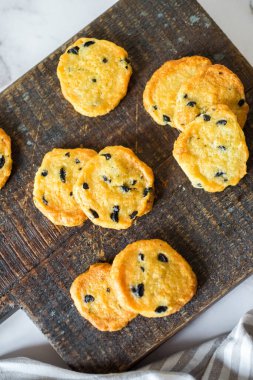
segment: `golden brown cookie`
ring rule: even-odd
[[[208,109],[205,114],[202,114],[189,124],[184,131],[179,136],[174,145],[173,155],[194,186],[210,192],[222,191],[228,186],[237,184],[246,173],[246,163],[249,154],[244,135],[235,115],[226,105],[217,105]]]
[[[178,129],[184,130],[185,126],[191,122],[198,114],[206,112],[209,107],[216,104],[225,104],[236,114],[240,126],[243,127],[246,121],[249,108],[245,100],[244,88],[242,83],[236,74],[223,65],[216,64],[211,66],[202,74],[194,76],[183,83],[178,92],[173,122]]]
[[[135,313],[124,310],[119,304],[116,297],[113,289],[111,285],[110,275],[111,265],[107,263],[102,263],[90,266],[89,270],[77,277],[72,284],[70,290],[71,296],[78,311],[81,315],[90,322],[93,326],[102,331],[116,331],[121,329],[127,325],[129,321],[136,317]]]
[[[41,166],[38,170],[35,177],[34,186],[33,197],[35,205],[51,222],[57,225],[72,226],[77,226],[82,224],[87,218],[75,200],[73,194],[73,187],[81,170],[89,160],[97,154],[95,151],[89,149],[78,148],[74,149],[54,149],[46,154],[43,159]]]
[[[57,74],[60,81],[62,92],[64,96],[73,106],[76,111],[86,116],[93,117],[106,114],[115,108],[123,97],[126,95],[129,81],[132,73],[131,65],[128,59],[128,54],[124,49],[109,41],[92,38],[80,38],[75,43],[68,47],[64,54],[61,55],[57,70]]]
[[[184,57],[180,59],[165,62],[159,69],[155,71],[146,85],[143,95],[143,101],[145,109],[158,124],[163,125],[169,124],[169,125],[173,126],[173,118],[177,94],[182,84],[188,79],[203,72],[213,63],[207,58],[199,56],[193,56],[191,57]]]
[[[4,186],[11,173],[12,166],[11,149],[11,141],[10,137],[6,134],[4,130],[0,128],[0,189]]]
[[[192,298],[196,291],[197,280],[190,266],[181,255],[180,255],[165,242],[157,238],[152,240],[141,240],[130,244],[117,255],[114,260],[112,265],[111,274],[112,285],[121,306],[130,311],[141,314],[146,317],[163,317],[176,312],[182,308]]]
[[[83,211],[90,219],[93,223],[103,227],[117,229],[124,229],[130,227],[136,218],[145,214],[151,210],[154,196],[154,178],[152,169],[139,159],[130,149],[120,146],[111,146],[105,148],[96,156],[91,159],[82,171],[74,188],[74,196]]]

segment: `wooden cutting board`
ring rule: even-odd
[[[253,69],[218,27],[194,0],[122,0],[21,78],[0,95],[0,125],[12,137],[14,165],[12,175],[0,195],[0,272],[1,316],[7,315],[16,308],[22,308],[48,338],[57,351],[72,368],[88,372],[104,372],[125,370],[180,329],[192,319],[252,273],[253,267],[253,179],[252,154],[248,162],[248,174],[236,187],[227,189],[221,193],[209,194],[192,187],[172,156],[173,143],[178,134],[174,128],[157,126],[144,110],[142,104],[142,95],[145,84],[150,76],[164,61],[187,55],[200,54],[226,65],[238,74],[244,83],[248,101],[252,110],[253,100]],[[123,231],[102,229],[87,222],[80,228],[55,227],[34,207],[32,199],[33,179],[44,154],[55,147],[75,148],[80,145],[98,150],[107,145],[123,145],[132,148],[140,158],[153,168],[156,178],[156,200],[152,212],[138,220],[135,226]],[[153,319],[137,318],[121,331],[112,333],[99,332],[77,314],[69,295],[70,284],[77,275],[87,269],[89,265],[100,260],[112,261],[115,255],[130,242],[147,238],[160,238],[166,240],[189,261],[198,277],[199,285],[196,297],[178,313],[167,318]],[[69,43],[82,36],[108,39],[124,47],[129,53],[134,71],[127,96],[114,111],[106,116],[92,119],[81,116],[66,102],[61,94],[56,72],[57,63],[60,55]],[[250,151],[253,150],[253,121],[251,113],[245,130]]]

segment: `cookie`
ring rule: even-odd
[[[4,130],[0,128],[0,189],[4,186],[9,177],[11,173],[12,166],[11,149],[11,141],[10,137],[6,134]]]
[[[64,54],[60,58],[57,70],[57,74],[60,81],[61,88],[63,95],[72,105],[76,111],[85,116],[94,117],[106,114],[115,108],[127,92],[128,85],[132,72],[131,64],[128,58],[128,54],[124,49],[109,41],[92,38],[80,38],[75,43],[68,47]]]
[[[240,126],[243,127],[246,121],[249,108],[245,100],[244,88],[242,83],[236,75],[226,67],[222,65],[216,64],[209,67],[204,73],[195,76],[189,79],[181,86],[177,96],[174,116],[173,120],[177,129],[184,130],[185,126],[191,122],[198,114],[206,112],[209,107],[216,104],[225,104],[236,114]]]
[[[71,296],[78,311],[81,315],[90,322],[93,326],[102,331],[116,331],[121,329],[127,325],[129,321],[136,317],[136,313],[130,312],[123,309],[118,302],[113,289],[111,286],[111,281],[110,277],[111,265],[107,263],[101,263],[90,266],[89,270],[77,277],[72,284],[70,290]]]
[[[249,154],[244,134],[233,112],[225,105],[217,105],[208,109],[205,114],[202,114],[189,124],[184,131],[179,136],[174,145],[173,155],[181,167],[192,183],[194,187],[202,188],[209,192],[222,191],[228,186],[237,184],[246,173],[246,163]]]
[[[111,146],[105,148],[96,156],[91,159],[82,171],[74,188],[74,196],[83,211],[93,223],[106,228],[121,229],[125,229],[131,226],[135,219],[145,214],[151,210],[154,196],[154,176],[151,168],[143,162],[129,149],[122,146]]]
[[[213,63],[207,58],[199,56],[193,56],[191,57],[186,57],[176,60],[167,61],[157,70],[153,74],[151,78],[146,85],[143,95],[143,103],[146,110],[150,115],[158,124],[163,125],[169,124],[169,125],[173,126],[173,118],[177,94],[182,84],[188,79],[195,75],[200,74],[208,68]]]
[[[77,148],[75,149],[54,149],[46,154],[43,159],[41,166],[38,170],[35,177],[34,186],[33,197],[35,205],[51,222],[57,225],[70,226],[68,227],[81,225],[87,218],[86,216],[77,203],[73,195],[73,187],[81,170],[91,157],[96,155],[95,151],[88,149]]]
[[[196,291],[197,282],[196,277],[191,268],[184,258],[165,242],[158,239],[140,240],[126,246],[115,258],[112,265],[111,274],[111,281],[119,302],[125,309],[142,315],[146,317],[163,317],[174,313],[181,309],[192,298]]]

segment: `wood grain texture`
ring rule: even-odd
[[[126,369],[173,334],[250,274],[253,270],[253,242],[252,233],[253,211],[253,176],[252,153],[248,163],[248,175],[234,188],[228,188],[222,193],[210,194],[198,189],[194,189],[171,155],[174,141],[178,133],[173,128],[157,126],[142,107],[142,94],[146,83],[153,71],[165,61],[187,55],[198,54],[207,56],[214,62],[225,64],[239,75],[244,83],[249,104],[253,106],[253,70],[244,58],[198,4],[192,0],[121,0],[114,6],[29,72],[0,95],[0,125],[12,137],[14,168],[10,179],[1,192],[0,219],[1,236],[0,245],[0,307],[3,315],[10,311],[9,303],[23,308],[49,339],[58,352],[72,368],[89,372],[108,372]],[[92,225],[89,221],[79,228],[54,227],[33,205],[32,192],[34,175],[45,153],[55,147],[76,147],[80,145],[98,150],[107,145],[120,144],[129,147],[154,170],[156,178],[156,199],[153,211],[138,220],[134,226],[124,231],[107,230]],[[161,319],[137,318],[121,331],[113,333],[101,333],[78,315],[69,296],[69,287],[74,278],[98,260],[112,261],[115,255],[130,242],[148,238],[160,238],[166,240],[189,261],[197,275],[199,283],[197,296],[177,314]],[[122,46],[128,51],[134,71],[127,96],[114,111],[103,117],[91,119],[79,115],[63,98],[56,75],[57,62],[61,53],[70,42],[82,36],[108,39]],[[253,149],[253,116],[251,112],[245,131],[251,154]]]

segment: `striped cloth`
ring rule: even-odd
[[[224,335],[204,343],[199,346],[173,355],[161,361],[152,364],[145,367],[140,370],[117,374],[101,375],[83,374],[59,368],[43,363],[24,358],[20,358],[0,360],[0,379],[3,380],[64,380],[168,380],[229,380],[240,379],[242,380],[253,379],[253,309],[242,317],[238,324],[228,336]]]

